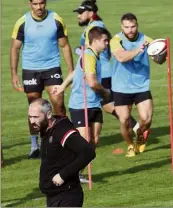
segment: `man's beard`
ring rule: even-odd
[[[48,127],[48,121],[47,120],[43,121],[40,125],[40,132],[45,132]]]
[[[138,37],[138,30],[133,36],[132,38],[128,36],[128,35],[124,33],[125,37],[131,41],[135,41]]]
[[[79,26],[84,26],[89,25],[87,24],[91,21],[88,19],[87,20],[80,22],[78,22]]]

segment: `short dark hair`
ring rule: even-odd
[[[131,20],[136,20],[137,23],[137,17],[132,13],[127,13],[125,14],[121,17],[121,22],[125,20],[128,20],[133,21]]]
[[[90,29],[88,34],[89,44],[91,44],[92,43],[94,39],[100,39],[103,34],[107,35],[109,40],[111,39],[111,35],[109,31],[106,29],[101,27],[95,26],[97,27],[94,27]]]
[[[30,0],[31,3],[33,0]],[[43,1],[46,3],[46,0]]]

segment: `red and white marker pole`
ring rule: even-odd
[[[172,89],[171,74],[171,63],[170,48],[170,39],[169,36],[166,40],[167,48],[167,59],[168,75],[168,93],[169,109],[169,115],[170,131],[170,137],[171,149],[172,165],[172,172],[173,170],[173,120],[172,115],[173,117],[172,104]]]
[[[87,103],[86,88],[86,84],[85,73],[84,74],[83,79],[83,90],[84,100],[84,104],[85,120],[85,131],[86,139],[89,143],[90,141],[90,137],[88,123],[88,118]],[[89,189],[92,190],[92,181],[91,168],[91,164],[92,163],[88,164],[88,173],[89,185]],[[84,63],[84,51],[85,47],[83,46],[81,46],[82,54],[82,65],[83,73],[84,71],[85,72]]]

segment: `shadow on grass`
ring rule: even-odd
[[[165,166],[166,165],[171,164],[171,158],[168,158],[157,162],[146,164],[141,165],[132,167],[128,169],[121,171],[114,171],[108,172],[92,175],[93,181],[97,183],[98,182],[107,183],[107,182],[106,178],[114,176],[128,174],[132,174],[148,170],[153,169],[157,169],[161,167],[161,166]]]
[[[9,166],[15,164],[24,160],[28,160],[28,155],[22,155],[8,159],[4,159],[3,169],[4,168],[7,166]],[[32,159],[34,160],[38,160],[41,158],[35,158],[37,159]]]
[[[159,142],[158,136],[159,137],[167,135],[169,136],[170,128],[169,126],[165,126],[167,127],[163,127],[151,128],[151,132],[149,136],[148,141],[147,140],[148,145],[153,144],[158,144]],[[100,138],[100,141],[98,147],[101,146],[116,144],[121,143],[119,142],[124,142],[124,140],[121,135],[120,133],[112,135],[108,134],[107,136],[105,135]]]
[[[170,132],[170,128],[169,126],[165,126],[163,127],[151,128],[151,133],[147,142],[149,144],[155,144],[159,143],[159,139],[158,141],[157,137],[161,137],[166,135],[169,136]]]
[[[123,142],[124,140],[121,135],[122,134],[117,133],[119,134],[110,135],[106,136],[102,136],[100,139],[100,141],[98,145],[98,147],[105,146],[106,145],[117,144]]]
[[[156,150],[165,149],[169,149],[170,151],[171,145],[172,144],[166,144],[168,145],[163,145],[155,147],[150,149],[146,149],[145,152],[148,152]]]
[[[39,188],[35,188],[34,190],[33,188],[33,191],[25,196],[25,197],[21,199],[21,198],[11,200],[5,201],[2,200],[2,206],[9,207],[15,207],[22,204],[28,202],[26,201],[37,200],[42,200],[40,199],[46,196],[41,193]]]
[[[13,148],[16,146],[20,146],[27,145],[31,143],[29,139],[28,140],[27,142],[23,142],[15,144],[6,145],[2,145],[3,150],[4,149],[8,149]]]
[[[8,159],[5,159],[4,162],[4,167],[7,166],[18,163],[19,162],[25,159],[27,159],[27,155],[22,155]]]

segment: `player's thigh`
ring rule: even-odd
[[[28,101],[29,104],[36,99],[43,97],[42,96],[42,92],[32,92],[30,93],[26,93],[26,94]]]
[[[41,72],[36,72],[33,70],[24,70],[22,71],[22,75],[24,91],[26,93],[27,97],[29,103],[33,101],[33,100],[41,97],[42,95],[42,91],[44,90],[44,86],[41,79]]]
[[[103,117],[102,112],[100,108],[88,108],[87,110],[88,120],[86,121],[85,113],[84,109],[75,109],[69,108],[69,112],[70,112],[71,119],[73,123],[76,128],[80,127],[84,127],[86,126],[86,122],[88,122],[88,124],[89,128],[92,122],[97,122],[97,121],[102,123],[103,121]]]
[[[102,123],[98,122],[93,122],[95,123],[91,123],[91,135],[93,138],[98,137],[100,136],[102,128]]]
[[[110,100],[104,100],[104,98],[101,102],[102,107],[104,111],[108,113],[112,113],[113,109],[114,111],[114,106],[113,108],[114,104],[112,95],[111,86],[111,77],[105,77],[107,78],[102,78],[101,83],[101,85],[105,88],[110,90],[111,91],[111,95],[109,99]]]
[[[109,103],[102,105],[103,110],[107,113],[113,114],[112,113],[114,110],[114,102],[109,102]]]
[[[55,108],[59,106],[65,105],[64,104],[64,93],[63,92],[58,94],[59,95],[56,95],[52,94],[53,89],[55,85],[51,85],[53,86],[46,86],[45,89],[49,96],[49,98],[51,102],[54,107]]]
[[[130,113],[132,108],[133,102],[133,95],[129,94],[122,93],[116,92],[111,93],[113,94],[113,98],[114,102],[115,110],[120,120],[120,122],[124,122],[123,121],[128,119],[130,117]]]
[[[145,121],[150,120],[151,120],[153,112],[153,104],[152,99],[148,99],[148,100],[143,101],[137,104],[137,108],[139,115],[140,119]]]
[[[86,126],[85,123],[85,114],[84,109],[75,109],[69,108],[70,115],[71,119],[72,122],[75,127],[76,128],[80,127],[84,127]]]
[[[71,120],[72,122],[75,127],[76,128],[77,128],[79,132],[82,137],[86,138],[86,127],[85,114],[84,109],[70,109],[72,108],[69,109]],[[88,127],[89,137],[90,135],[90,124],[88,121]]]
[[[100,133],[101,133],[102,126],[103,120],[103,114],[101,109],[99,108],[92,108],[91,110],[90,108],[89,115],[89,121],[91,125],[91,138],[98,141]]]
[[[49,96],[49,98],[53,106],[55,111],[56,111],[56,109],[60,107],[64,107],[64,94],[63,92],[57,95],[52,94],[53,87],[56,85],[58,85],[62,84],[63,81],[62,76],[62,72],[60,67],[56,67],[51,69],[50,69],[42,73],[42,80],[44,81],[44,85],[45,89]]]
[[[115,110],[118,116],[121,123],[123,123],[127,121],[128,120],[129,120],[132,108],[132,105],[124,105],[122,106],[115,106]]]
[[[118,116],[121,123],[124,122],[129,119],[132,108],[132,107],[134,100],[133,101],[134,95],[132,94],[123,93],[117,92],[112,92],[113,96],[114,103],[115,109],[116,112]]]
[[[91,127],[88,127],[88,131],[86,127],[77,127],[76,129],[79,131],[80,135],[84,138],[89,142],[91,137]],[[88,133],[88,134],[87,135],[87,133]]]
[[[60,67],[55,67],[43,72],[42,75],[42,77],[41,77],[44,82],[44,85],[45,87],[50,86],[57,85],[61,85],[63,81],[62,76],[62,72]]]
[[[151,119],[153,112],[153,105],[152,96],[150,91],[145,91],[147,92],[138,93],[136,94],[135,99],[135,104],[136,104],[140,119],[145,120]]]

